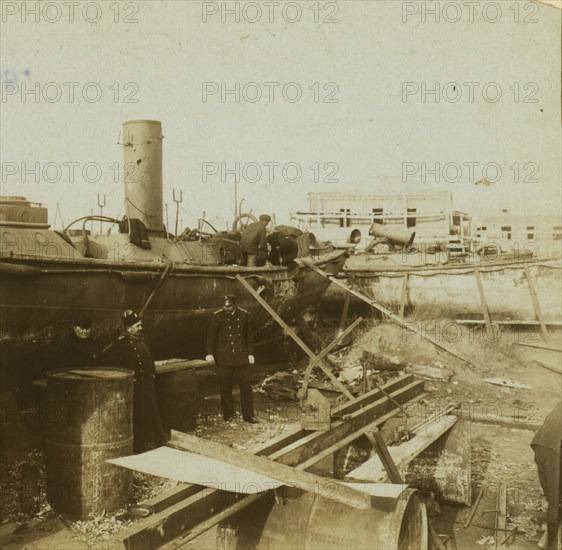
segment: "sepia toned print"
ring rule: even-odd
[[[0,414],[0,544],[1,548],[384,549],[561,548],[562,253],[561,0],[444,1],[358,0],[97,0],[0,0]]]

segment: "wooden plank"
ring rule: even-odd
[[[527,263],[524,266],[524,271],[527,281],[535,314],[540,324],[542,336],[544,341],[546,342],[548,335],[543,315],[541,310],[540,305],[533,281]]]
[[[562,349],[544,345],[520,342],[515,342],[516,345],[535,348],[540,349],[545,349],[543,350],[562,352]]]
[[[539,321],[535,320],[502,320],[494,319],[492,323],[494,325],[519,326],[538,326],[540,325]],[[453,321],[457,324],[474,325],[485,324],[485,321],[481,319],[476,320],[472,319],[456,319]],[[555,326],[559,327],[562,326],[562,321],[554,320],[545,321],[546,326]]]
[[[540,366],[558,374],[562,374],[562,370],[559,368],[553,365],[551,365],[535,359],[532,359],[532,361]]]
[[[401,298],[400,311],[400,316],[403,320],[404,314],[407,296],[407,292],[409,277],[409,272],[405,272],[403,276],[403,281]]]
[[[243,500],[241,500],[235,503],[184,532],[177,538],[165,545],[160,547],[160,550],[174,550],[180,548],[184,544],[203,534],[216,525],[242,510],[250,504],[258,500],[264,496],[260,494],[246,496]]]
[[[479,493],[472,507],[469,515],[465,521],[464,525],[463,523],[463,528],[465,529],[469,528],[473,520],[479,505],[484,493],[485,489],[485,485],[483,485],[479,492]]]
[[[310,358],[314,360],[316,356],[296,334],[271,307],[254,289],[243,277],[238,274],[235,277],[254,298],[284,330]],[[353,395],[349,391],[335,376],[329,367],[320,362],[319,365],[338,389],[349,398],[353,400]],[[315,265],[311,263],[310,265]]]
[[[310,376],[314,367],[321,361],[337,346],[339,342],[354,330],[363,320],[360,316],[359,318],[343,332],[337,335],[333,342],[321,351],[308,365],[304,375],[303,385],[302,386],[298,393],[299,399],[303,399],[306,397]]]
[[[178,360],[178,361],[159,363],[161,362],[155,362],[155,366],[156,374],[163,374],[183,370],[193,370],[203,368],[210,367],[214,364],[208,361],[196,359],[197,360]]]
[[[480,272],[478,267],[475,265],[474,271],[475,277],[477,284],[482,310],[484,317],[485,322],[487,329],[491,329],[492,325],[489,310],[484,291]]]
[[[496,539],[496,543],[501,540],[505,538],[506,531],[507,509],[507,487],[505,483],[501,483],[499,489],[497,497],[497,510],[498,512],[496,516],[496,529],[495,533]]]
[[[355,490],[338,483],[334,492],[334,480],[324,478],[311,473],[298,470],[265,457],[253,455],[246,452],[194,436],[172,430],[170,444],[177,448],[185,450],[249,470],[261,475],[278,480],[288,486],[295,487],[328,498],[334,499],[339,502],[358,509],[367,509],[371,507],[372,496]],[[271,488],[264,486],[264,490]]]
[[[212,511],[219,511],[237,502],[237,494],[203,488],[200,492],[187,498],[156,514],[140,521],[124,531],[121,536],[124,547],[128,550],[142,550],[159,548],[170,541],[206,520],[212,515]]]
[[[389,448],[389,451],[397,467],[402,468],[407,465],[446,432],[451,429],[458,420],[456,416],[448,415],[437,421],[429,423],[426,428],[416,434],[414,438],[397,446]],[[372,458],[354,470],[347,474],[346,479],[366,481],[376,483],[386,480],[388,476],[382,462],[378,456]]]
[[[464,418],[470,422],[474,422],[494,425],[527,430],[538,431],[540,425],[537,419],[533,419],[531,424],[532,415],[529,415],[529,421],[525,422],[525,418],[518,418],[510,416],[492,417],[488,414],[479,413],[472,411],[467,412],[459,411],[452,411],[450,414]]]
[[[110,459],[106,462],[146,474],[169,479],[180,482],[193,484],[220,489],[224,491],[250,494],[274,488],[282,484],[270,476],[259,473],[240,464],[233,464],[225,461],[221,458],[205,456],[166,446],[162,446],[143,453]]]
[[[329,279],[332,283],[361,300],[370,305],[385,315],[404,328],[414,333],[418,332],[411,324],[407,323],[402,319],[383,306],[365,296],[365,295],[349,287],[334,277],[319,268],[307,260],[302,260],[303,263],[318,273]],[[424,338],[436,346],[450,354],[474,368],[480,368],[475,363],[457,353],[447,346],[425,334]]]
[[[517,389],[532,389],[532,386],[520,383],[514,380],[508,379],[499,378],[495,377],[496,378],[487,378],[481,379],[485,382],[490,384],[499,386],[512,388]]]

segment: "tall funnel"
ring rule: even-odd
[[[137,218],[141,220],[148,230],[159,231],[164,230],[163,219],[162,145],[162,127],[160,121],[144,120],[126,121],[123,126],[124,162],[124,174],[126,205],[126,213],[129,218]]]

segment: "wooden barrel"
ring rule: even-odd
[[[156,382],[157,402],[164,428],[167,432],[172,429],[184,432],[195,430],[197,416],[202,404],[202,397],[196,375],[189,368],[166,373],[158,374]]]
[[[85,519],[123,507],[128,499],[132,478],[132,471],[106,463],[106,459],[129,455],[133,453],[133,373],[129,370],[99,367],[91,368],[74,368],[48,371],[47,401],[44,413],[47,425],[47,498],[54,509],[65,516],[74,519]]]
[[[408,488],[400,497],[392,510],[383,510],[374,508],[363,510],[356,509],[331,499],[327,499],[311,493],[304,493],[287,503],[274,504],[266,520],[258,545],[262,550],[300,549],[326,550],[330,549],[343,550],[377,549],[394,550],[428,550],[428,530],[425,506],[415,491]]]

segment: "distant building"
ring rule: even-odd
[[[525,249],[533,250],[535,254],[543,254],[550,255],[562,253],[562,217],[558,216],[531,215],[527,216],[511,214],[510,209],[502,209],[501,214],[480,217],[475,223],[475,238],[482,243],[498,243],[504,251]]]
[[[370,242],[369,229],[373,223],[408,229],[416,232],[415,242],[445,242],[452,247],[464,247],[471,238],[471,217],[465,213],[452,209],[452,194],[448,191],[427,191],[423,192],[385,194],[321,192],[309,193],[309,211],[301,211],[290,214],[292,221],[309,230],[322,240],[328,240],[339,246],[358,244],[358,248],[363,248]]]

